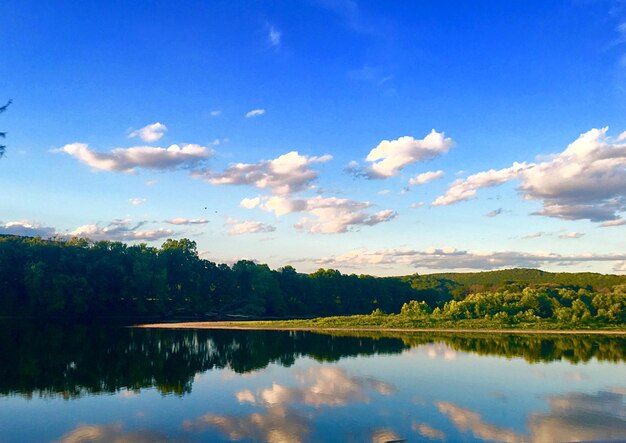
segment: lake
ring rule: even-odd
[[[325,334],[308,332],[203,330],[146,330],[107,325],[36,325],[8,322],[0,324],[0,442],[208,442],[243,441],[296,442],[481,441],[530,442],[626,440],[626,336],[566,336],[397,333]]]

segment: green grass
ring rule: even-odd
[[[375,328],[380,329],[487,329],[505,330],[516,329],[541,330],[609,330],[626,331],[626,324],[608,324],[591,321],[572,323],[563,323],[552,320],[545,319],[529,322],[509,322],[491,319],[471,319],[453,320],[428,318],[422,319],[412,319],[403,315],[389,314],[387,315],[363,315],[324,317],[307,320],[246,321],[242,322],[225,322],[226,326],[275,329],[288,328],[317,329],[332,328],[365,329]]]

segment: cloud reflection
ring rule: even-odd
[[[435,404],[441,413],[447,415],[460,432],[470,432],[476,437],[487,440],[509,443],[518,443],[530,441],[527,437],[510,429],[498,427],[484,422],[479,413],[473,411],[459,406],[453,403],[440,401]]]
[[[288,387],[274,382],[271,388],[261,390],[256,397],[248,390],[239,391],[236,395],[239,402],[262,403],[270,406],[289,403],[299,403],[318,408],[322,406],[344,406],[348,404],[357,402],[366,403],[370,399],[368,391],[372,390],[382,395],[390,395],[397,390],[394,386],[379,380],[364,377],[350,376],[342,368],[325,366],[311,368],[304,372],[296,373],[296,379],[301,385],[296,387]]]
[[[305,417],[282,406],[273,406],[268,408],[266,414],[255,413],[245,416],[230,416],[207,414],[194,421],[187,421],[183,422],[183,428],[189,431],[201,431],[209,427],[217,428],[231,440],[235,441],[242,440],[264,441],[271,443],[298,443],[305,440],[310,431],[309,420]]]
[[[436,429],[425,423],[420,423],[413,421],[411,426],[412,430],[417,432],[423,437],[433,440],[438,440],[442,441],[446,440],[446,436],[444,432],[440,430]]]
[[[533,443],[546,443],[556,441],[589,441],[626,439],[626,410],[625,395],[614,389],[610,392],[602,391],[595,394],[575,393],[558,396],[549,397],[550,412],[530,415],[529,427]]]
[[[86,424],[78,426],[58,440],[57,443],[84,443],[89,442],[100,443],[152,443],[156,442],[167,441],[167,437],[161,434],[150,431],[124,431],[122,424],[98,425],[91,425]]]
[[[372,434],[372,440],[371,438],[372,443],[384,443],[402,441],[402,442],[407,441],[400,437],[394,432],[388,429],[381,429],[375,430]]]
[[[555,395],[548,398],[550,410],[545,413],[531,413],[528,422],[528,436],[509,429],[489,424],[483,421],[479,413],[459,406],[450,402],[436,402],[435,404],[441,413],[446,415],[460,432],[471,432],[475,437],[487,440],[511,443],[531,442],[536,443],[548,443],[560,441],[626,441],[626,390],[620,387],[615,387],[608,391],[602,391],[594,394],[580,393],[571,393],[563,395]]]

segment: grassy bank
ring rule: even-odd
[[[214,322],[196,322],[174,323],[146,324],[140,327],[177,328],[227,329],[269,329],[302,330],[400,330],[461,332],[470,331],[499,332],[533,332],[578,333],[613,333],[626,334],[626,325],[609,325],[598,322],[561,322],[550,320],[545,320],[513,322],[491,319],[484,319],[440,320],[431,318],[415,319],[399,314],[372,314],[368,315],[340,316],[318,318],[307,320],[240,321]]]

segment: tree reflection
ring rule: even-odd
[[[522,357],[531,363],[564,360],[572,362],[585,362],[594,358],[603,361],[626,362],[626,338],[603,336],[571,336],[447,334],[365,333],[333,335],[307,332],[281,331],[135,329],[108,325],[66,325],[56,324],[34,327],[28,324],[2,323],[0,327],[0,354],[4,357],[0,369],[0,395],[79,397],[86,394],[113,393],[123,390],[136,391],[147,388],[155,388],[163,394],[183,395],[191,391],[195,374],[226,367],[240,374],[261,369],[272,363],[290,367],[300,357],[307,356],[318,361],[329,362],[352,356],[382,354],[398,354],[407,348],[440,342],[455,350],[495,356]]]

